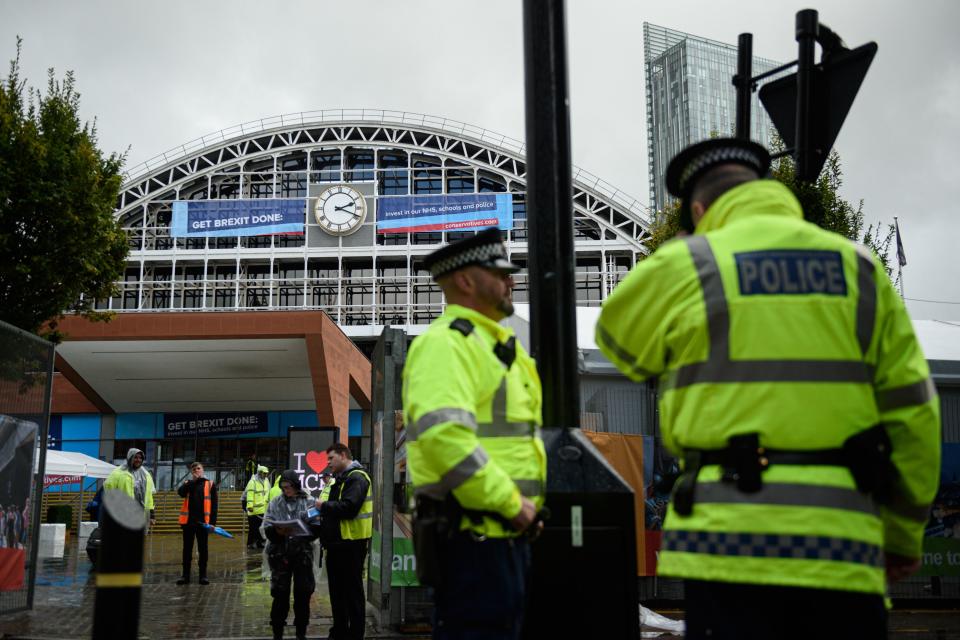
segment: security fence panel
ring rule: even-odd
[[[48,425],[54,354],[54,348],[51,343],[0,321],[0,615],[32,608],[40,534],[40,501],[45,460]]]
[[[401,376],[406,353],[407,337],[404,331],[386,327],[376,345],[372,359],[372,475],[375,505],[367,597],[377,610],[381,627],[394,626],[425,620],[428,614],[429,600],[425,598],[426,588],[418,587],[411,541],[411,518],[408,499],[410,494],[406,469],[405,432],[403,428],[401,394]]]

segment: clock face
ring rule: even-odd
[[[366,201],[362,194],[347,185],[336,185],[328,188],[321,192],[315,203],[315,220],[324,230],[333,235],[348,235],[359,229],[366,216]]]

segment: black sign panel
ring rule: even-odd
[[[268,423],[267,412],[239,412],[237,413],[194,413],[164,414],[164,438],[211,437],[268,432]]]
[[[340,429],[336,427],[290,427],[288,431],[289,455],[288,468],[297,472],[304,490],[315,497],[319,494],[321,486],[321,479],[320,475],[328,466],[327,448],[338,441]]]

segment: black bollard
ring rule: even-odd
[[[101,524],[102,540],[98,563],[93,631],[93,640],[135,640],[138,636],[146,516],[142,506],[119,490],[107,490],[103,495]]]

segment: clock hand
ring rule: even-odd
[[[341,211],[346,209],[349,207],[354,207],[355,203],[352,202],[342,206],[337,206],[335,207],[335,211]]]

